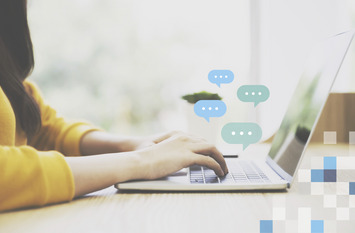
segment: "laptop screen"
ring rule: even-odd
[[[275,136],[270,150],[268,155],[288,174],[284,174],[291,180],[299,164],[302,155],[315,127],[321,112],[340,67],[353,37],[355,31],[351,31],[342,33],[330,38],[322,43],[313,50],[306,65],[305,70],[302,75],[292,97],[280,127]]]

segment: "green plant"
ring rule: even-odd
[[[219,94],[207,92],[205,91],[200,91],[202,92],[192,93],[194,94],[189,94],[182,96],[182,99],[186,100],[189,103],[193,104],[200,100],[220,100],[223,98],[218,95]]]

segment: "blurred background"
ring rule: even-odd
[[[350,0],[300,0],[296,1],[284,0],[193,0],[168,1],[160,0],[143,1],[139,0],[64,0],[59,1],[37,0],[29,0],[29,20],[35,55],[35,69],[31,77],[39,86],[47,102],[62,115],[72,119],[85,119],[111,132],[132,135],[143,135],[175,129],[189,131],[188,122],[192,109],[180,96],[204,90],[220,94],[228,107],[226,115],[214,122],[220,129],[226,122],[237,121],[259,122],[263,130],[263,138],[267,138],[277,129],[310,50],[317,42],[335,34],[355,27],[355,2]],[[246,84],[260,84],[268,86],[270,90],[270,99],[254,108],[253,104],[241,103],[236,96],[237,87]],[[353,46],[333,90],[337,92],[355,91],[355,65],[353,57],[355,53]],[[234,71],[235,77],[233,82],[220,88],[210,83],[207,78],[208,72],[214,69],[228,69]],[[221,142],[217,128],[217,141]]]

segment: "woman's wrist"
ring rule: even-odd
[[[114,161],[113,172],[113,173],[115,177],[115,183],[126,182],[124,181],[143,179],[145,178],[144,174],[145,168],[142,162],[140,157],[139,152],[126,152],[119,155],[115,154],[112,154],[112,161]]]
[[[75,189],[75,196],[79,196],[102,189],[115,184],[116,183],[124,182],[130,180],[140,179],[144,178],[143,170],[144,170],[138,154],[135,152],[126,152],[119,155],[116,153],[101,155],[96,155],[84,157],[65,157],[66,161],[70,168],[74,179]]]

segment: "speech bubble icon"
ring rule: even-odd
[[[228,123],[222,128],[221,135],[224,141],[229,144],[242,144],[243,146],[243,150],[244,150],[251,144],[257,143],[261,138],[262,136],[262,131],[259,125],[255,123],[244,123],[230,122],[232,123]]]
[[[269,90],[266,86],[262,85],[244,85],[240,87],[237,92],[237,95],[240,100],[244,102],[254,102],[254,107],[256,107],[260,102],[264,102],[269,98],[270,92],[269,94]]]
[[[232,71],[228,70],[213,70],[209,72],[208,77],[208,78],[210,82],[216,84],[219,88],[222,83],[224,84],[231,83],[234,79],[234,75]]]
[[[226,111],[227,108],[224,102],[220,100],[199,100],[201,101],[197,101],[194,106],[194,111],[196,115],[205,118],[209,123],[209,118],[212,117],[220,117],[224,115]]]

